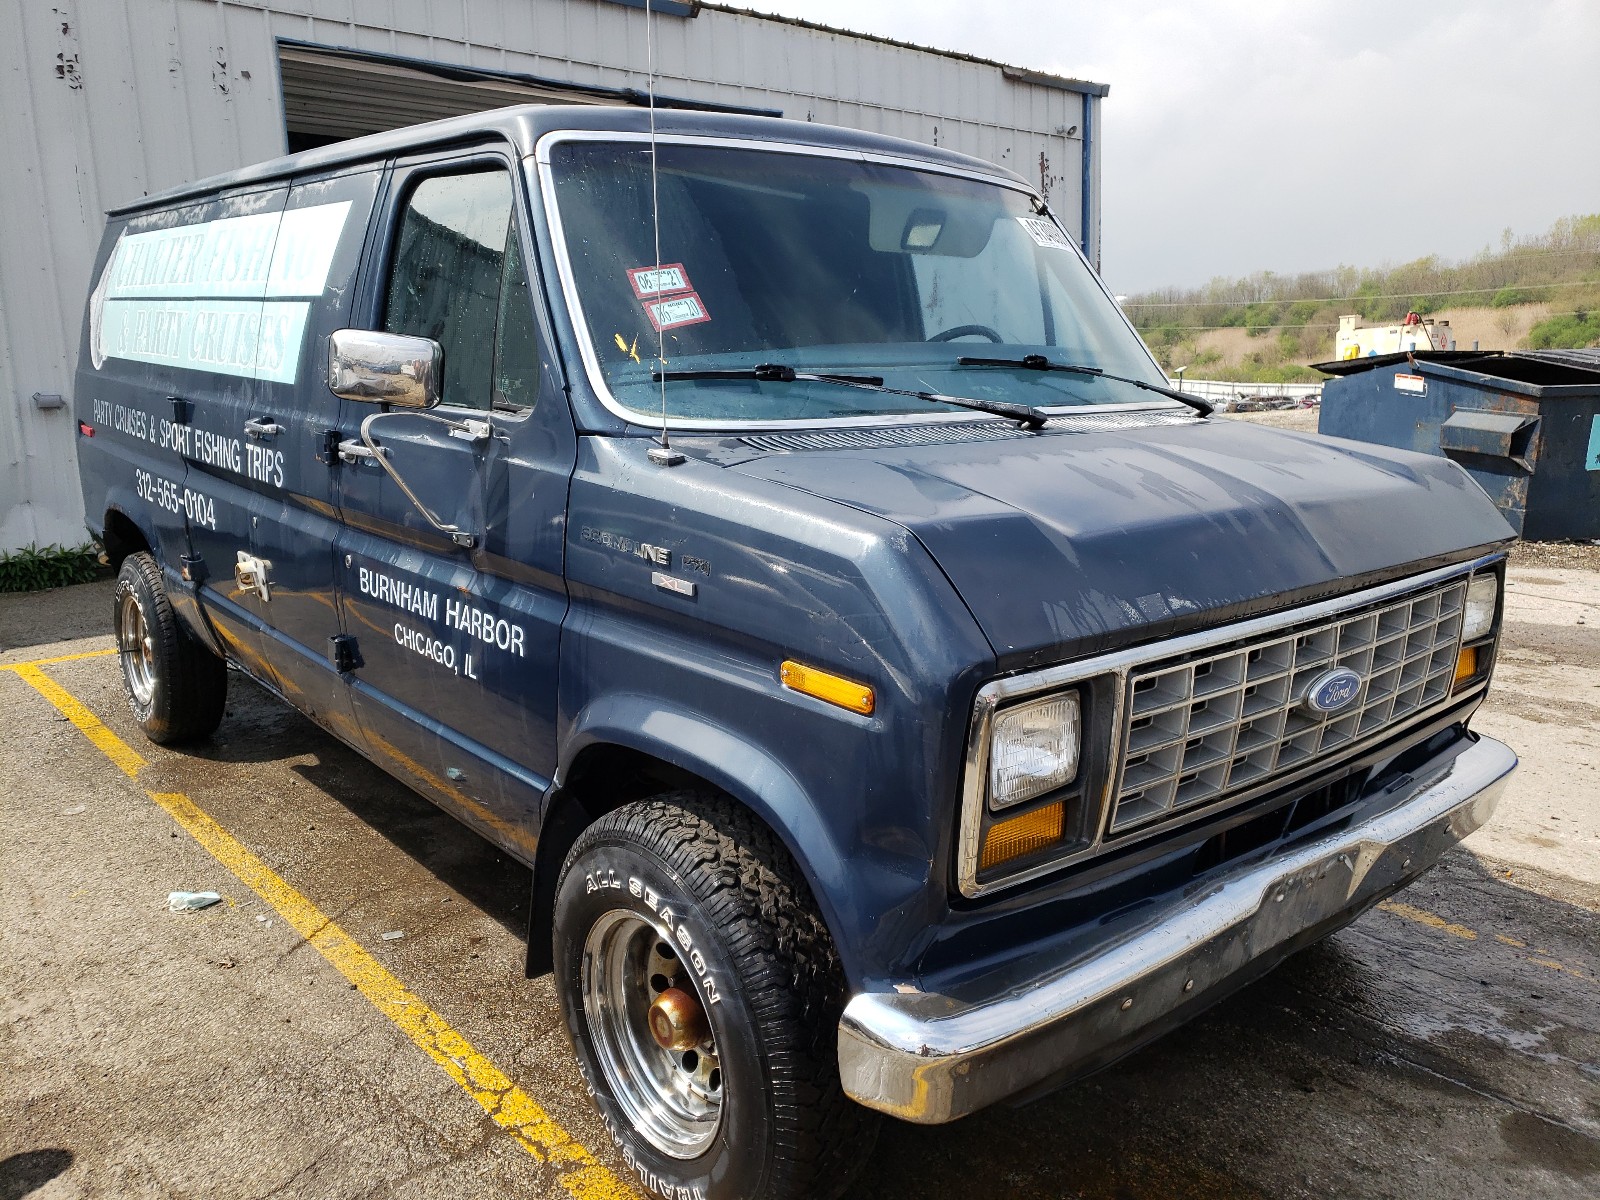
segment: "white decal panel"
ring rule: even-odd
[[[301,344],[310,306],[308,302],[149,299],[106,301],[100,335],[100,353],[106,357],[290,383],[296,378]]]
[[[226,218],[179,227],[122,235],[92,299],[91,350],[96,368],[111,358],[280,382],[292,382],[296,377],[311,301],[321,296],[352,203],[345,201],[288,211]]]

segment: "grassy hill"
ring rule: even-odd
[[[1123,307],[1166,369],[1186,367],[1188,378],[1223,378],[1254,382],[1319,380],[1305,364],[1334,358],[1334,336],[1340,314],[1359,313],[1367,324],[1399,321],[1410,311],[1451,322],[1459,347],[1469,349],[1475,339],[1483,349],[1582,347],[1600,345],[1600,214],[1563,218],[1543,234],[1516,240],[1507,230],[1499,246],[1454,264],[1431,256],[1397,266],[1373,268],[1344,267],[1289,276],[1264,271],[1241,279],[1217,279],[1201,288],[1157,290],[1129,297]]]

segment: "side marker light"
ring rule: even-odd
[[[786,687],[862,715],[870,715],[875,709],[875,695],[871,687],[786,659],[781,665],[780,672],[781,683]]]

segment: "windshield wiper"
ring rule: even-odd
[[[651,378],[653,382],[696,380],[754,380],[764,382],[817,382],[921,399],[933,403],[943,403],[1013,419],[1030,429],[1038,429],[1045,424],[1047,416],[1037,408],[1024,404],[945,395],[937,392],[901,389],[884,386],[883,377],[801,372],[783,364],[759,364],[750,368],[673,370],[652,372]]]
[[[1042,355],[1026,355],[1019,359],[988,358],[963,356],[957,359],[957,365],[1001,367],[1032,370],[1065,372],[1099,377],[1132,385],[1178,401],[1207,417],[1214,413],[1214,406],[1203,399],[1180,391],[1134,378],[1111,374],[1100,368],[1075,364],[1054,363]]]
[[[830,382],[870,388],[881,388],[885,380],[880,376],[803,373],[782,364],[760,364],[753,367],[721,369],[696,369],[657,371],[652,373],[651,381],[718,380],[749,380],[779,382]]]

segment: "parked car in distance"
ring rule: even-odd
[[[148,736],[165,744],[210,736],[222,720],[228,662],[533,869],[528,971],[551,971],[577,1058],[598,1110],[641,1188],[672,1200],[835,1196],[866,1156],[880,1114],[932,1124],[1059,1086],[1140,1046],[1404,886],[1490,815],[1516,757],[1468,728],[1494,668],[1508,527],[1481,490],[1449,460],[1228,422],[1173,391],[1042,196],[1009,170],[926,146],[804,122],[562,105],[512,108],[340,143],[152,196],[110,213],[87,308],[75,395],[84,501],[119,575],[113,619],[129,703]]]

